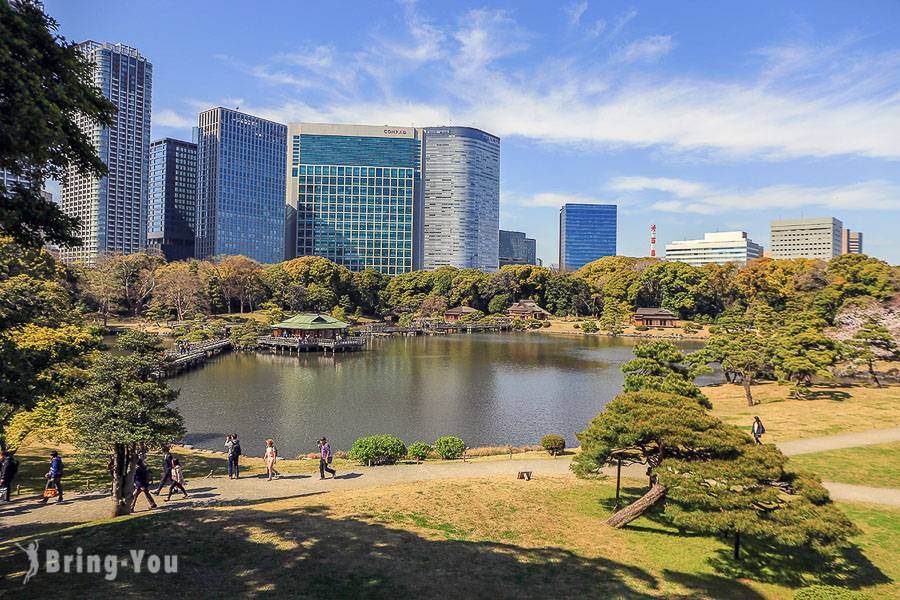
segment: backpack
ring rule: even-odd
[[[235,440],[233,443],[231,453],[233,457],[241,456],[241,446],[239,441]]]

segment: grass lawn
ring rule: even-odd
[[[702,389],[713,403],[713,414],[726,422],[745,427],[749,431],[754,415],[759,415],[765,425],[768,440],[774,442],[894,427],[900,426],[900,386],[871,387],[861,384],[817,384],[812,387],[808,398],[803,400],[789,399],[789,387],[767,382],[752,386],[752,392],[756,405],[748,407],[742,386],[727,384],[707,386]]]
[[[790,458],[790,464],[810,470],[820,475],[823,480],[849,484],[881,487],[900,488],[900,442],[884,443],[794,456]]]
[[[330,598],[655,598],[790,599],[798,586],[818,579],[865,587],[876,598],[893,598],[900,590],[887,580],[900,578],[895,558],[900,551],[900,511],[858,504],[846,507],[864,531],[840,565],[822,565],[801,552],[782,556],[765,568],[758,565],[759,554],[771,551],[746,542],[744,560],[732,562],[730,541],[682,534],[651,517],[639,519],[622,531],[607,527],[600,521],[609,514],[615,487],[607,482],[582,481],[560,475],[527,481],[498,477],[403,483],[384,487],[314,494],[294,498],[236,506],[169,511],[80,525],[41,534],[40,548],[71,552],[127,555],[129,549],[144,549],[149,554],[178,553],[178,574],[136,574],[122,567],[112,583],[97,575],[48,574],[41,570],[25,588],[20,583],[28,562],[12,540],[0,542],[0,573],[11,575],[2,585],[16,589],[16,598],[145,597],[149,589],[171,589],[186,597],[221,598],[263,597]],[[626,482],[625,495],[629,501],[641,493],[640,482]]]

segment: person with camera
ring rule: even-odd
[[[230,434],[226,439],[225,445],[227,453],[228,463],[228,473],[229,479],[239,479],[239,458],[242,453],[240,442],[236,434]]]
[[[324,436],[318,443],[320,454],[320,480],[324,480],[326,471],[331,473],[333,479],[336,475],[336,471],[328,466],[332,461],[330,446]]]

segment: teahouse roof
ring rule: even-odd
[[[299,314],[291,318],[272,326],[273,329],[315,330],[320,330],[343,329],[348,328],[349,324],[327,315],[314,313],[315,314]]]
[[[550,315],[549,311],[537,305],[536,301],[532,300],[522,300],[510,306],[507,310],[507,312],[520,313],[540,313]]]
[[[675,314],[667,309],[663,308],[638,308],[635,312],[635,316],[648,317],[660,317],[675,318]]]
[[[447,314],[455,315],[456,314],[466,314],[475,312],[479,312],[475,309],[467,306],[460,306],[458,307],[452,308],[444,312],[445,316]]]

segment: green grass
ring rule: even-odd
[[[790,465],[815,472],[821,476],[823,480],[849,484],[879,487],[900,488],[900,442],[884,443],[794,456],[790,458]]]

